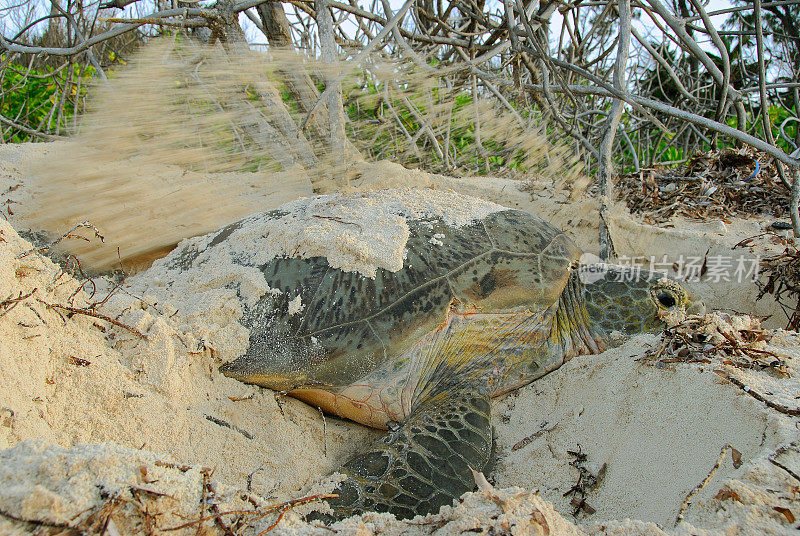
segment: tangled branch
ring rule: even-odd
[[[797,115],[800,104],[800,29],[791,16],[800,0],[766,1],[709,12],[699,0],[675,0],[669,5],[659,0],[573,2],[508,0],[489,8],[483,1],[435,3],[430,0],[409,0],[395,13],[387,2],[373,2],[371,6],[328,0],[245,1],[221,0],[206,9],[188,3],[166,10],[152,0],[111,0],[94,9],[75,2],[69,10],[55,9],[46,17],[28,16],[16,35],[1,35],[0,79],[19,68],[19,61],[38,62],[66,57],[68,67],[51,76],[59,89],[43,117],[23,105],[13,118],[4,112],[2,133],[49,139],[68,131],[69,105],[81,113],[80,73],[73,68],[80,60],[102,79],[110,47],[129,34],[142,43],[157,35],[187,33],[204,43],[220,43],[229,48],[266,39],[269,52],[290,48],[312,57],[345,59],[364,73],[381,61],[396,66],[395,75],[422,74],[436,83],[436,95],[462,95],[475,103],[479,97],[513,117],[521,130],[537,128],[543,118],[553,119],[547,129],[552,139],[572,139],[575,154],[598,179],[598,191],[603,199],[612,198],[616,171],[638,171],[655,163],[684,163],[695,153],[746,144],[768,154],[776,163],[782,183],[796,185],[789,203],[796,236],[800,236],[800,196]],[[355,131],[373,130],[372,146],[365,144],[368,156],[405,158],[432,171],[494,172],[516,166],[511,147],[500,144],[479,107],[462,129],[435,117],[430,106],[392,96],[392,86],[402,93],[404,81],[378,77],[374,71],[361,79],[363,91],[373,84],[381,104],[370,109],[338,86],[355,72],[351,69],[320,76],[284,72],[287,87],[298,107],[286,112],[278,131],[291,132],[302,142],[319,134],[327,149],[338,147],[344,131],[351,142]],[[49,32],[66,34],[66,44],[45,43],[32,32],[46,22]],[[469,159],[454,142],[453,135],[470,139]],[[769,65],[768,43],[786,51]],[[755,63],[746,57],[749,36],[755,36]],[[20,83],[4,85],[0,99],[9,99]],[[724,28],[716,28],[711,18],[716,15],[730,16]],[[107,9],[122,10],[122,16],[97,16]],[[247,15],[247,32],[239,24],[239,14]],[[714,53],[698,43],[707,38]],[[776,105],[781,111],[780,122],[773,117]]]

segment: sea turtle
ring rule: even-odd
[[[580,250],[562,231],[535,215],[452,193],[428,190],[397,190],[364,194],[323,196],[288,204],[278,210],[251,217],[178,248],[164,261],[171,269],[190,270],[222,255],[228,262],[263,275],[270,291],[243,305],[241,324],[250,331],[248,351],[219,369],[225,376],[285,392],[335,415],[388,431],[369,452],[351,459],[339,471],[347,476],[330,502],[337,518],[371,510],[391,512],[402,518],[433,512],[474,487],[473,472],[485,470],[492,450],[490,399],[518,388],[554,370],[576,355],[603,351],[613,331],[629,335],[659,328],[664,316],[682,311],[690,304],[688,293],[672,279],[630,268],[601,265],[579,267]],[[395,252],[395,260],[375,261],[381,251]],[[274,249],[267,255],[260,255],[262,248]]]

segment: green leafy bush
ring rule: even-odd
[[[9,64],[3,71],[0,81],[0,114],[9,120],[36,130],[43,130],[50,133],[64,133],[72,127],[75,114],[83,110],[85,94],[89,81],[94,75],[95,68],[76,65],[69,66],[56,72],[50,67],[41,70],[31,69],[15,64]],[[2,133],[4,143],[32,141],[35,137],[21,130],[3,125]]]

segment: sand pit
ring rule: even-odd
[[[0,222],[0,301],[11,299],[0,310],[0,362],[4,380],[0,392],[0,507],[0,532],[14,534],[57,533],[68,526],[104,534],[146,533],[148,524],[158,534],[216,511],[258,508],[325,491],[326,477],[355,452],[365,447],[381,433],[318,413],[315,407],[222,377],[216,368],[240,351],[242,333],[235,322],[236,305],[220,294],[213,310],[180,310],[140,285],[125,286],[95,309],[103,317],[81,314],[87,305],[106,298],[38,253],[16,233],[26,228],[24,220],[13,215]],[[287,512],[273,534],[460,534],[466,531],[523,534],[792,534],[800,517],[800,435],[797,416],[800,369],[800,340],[795,334],[775,329],[758,347],[780,357],[786,365],[782,375],[770,368],[745,370],[716,355],[705,362],[664,362],[647,355],[660,346],[659,336],[640,336],[598,356],[584,356],[494,404],[498,456],[491,482],[438,515],[407,522],[372,513],[326,528],[306,524],[298,517],[312,507],[307,503]],[[495,179],[454,179],[410,173],[387,164],[363,168],[355,188],[410,186],[450,189],[537,213],[567,230],[581,246],[591,251],[595,234],[591,218],[592,199],[570,200],[570,192],[524,191],[519,182]],[[726,226],[687,224],[676,230],[645,227],[619,211],[611,227],[623,256],[688,255],[701,249],[722,252],[766,223],[745,219]],[[26,159],[41,148],[0,146],[0,199],[24,203],[36,185],[26,183]],[[711,306],[754,314],[775,310],[768,301],[752,302],[756,289],[753,283],[699,281],[698,286]],[[734,336],[757,328],[750,318],[724,314],[713,317],[714,328]],[[276,521],[274,513],[252,523],[243,533],[258,533]],[[583,507],[574,515],[577,492],[564,496],[582,476]],[[212,533],[225,533],[221,523],[211,518],[204,526]],[[196,534],[197,524],[167,534]],[[283,202],[263,196],[265,210]],[[235,516],[222,516],[222,523],[231,527]],[[686,497],[707,478],[702,488],[686,502]],[[684,521],[674,526],[682,508]]]

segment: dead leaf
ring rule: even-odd
[[[68,358],[72,364],[76,366],[83,367],[90,366],[91,362],[85,359],[70,355],[69,354]]]
[[[700,277],[702,277],[707,273],[708,255],[710,251],[710,248],[708,248],[704,256],[700,271]]]
[[[153,483],[158,481],[158,479],[151,478],[148,474],[147,468],[144,464],[138,467],[142,482],[147,483]]]
[[[494,487],[490,484],[483,473],[470,468],[472,472],[474,480],[479,490],[483,491],[492,492],[494,491]]]
[[[714,498],[720,501],[729,500],[734,500],[738,502],[742,503],[741,499],[736,492],[726,487],[722,487],[719,491]]]
[[[105,530],[105,536],[121,536],[120,532],[113,520],[113,519],[109,517]]]
[[[593,489],[595,489],[600,485],[606,474],[607,468],[607,463],[603,463],[596,476],[596,479],[594,484]]]
[[[787,508],[778,506],[774,507],[773,508],[773,509],[781,514],[786,518],[789,523],[794,523],[795,521],[795,517],[793,513]]]
[[[532,516],[535,522],[540,525],[543,530],[543,536],[549,536],[550,532],[549,526],[545,517],[539,510],[534,510]]]
[[[736,449],[730,446],[731,450],[731,455],[733,462],[734,468],[739,468],[742,464],[742,456],[740,452]]]
[[[596,509],[595,509],[591,506],[584,500],[582,500],[580,505],[580,509],[587,515],[592,515],[596,513]]]
[[[252,399],[254,395],[252,394],[249,395],[245,397],[237,397],[227,396],[231,401],[236,402],[248,400]]]

